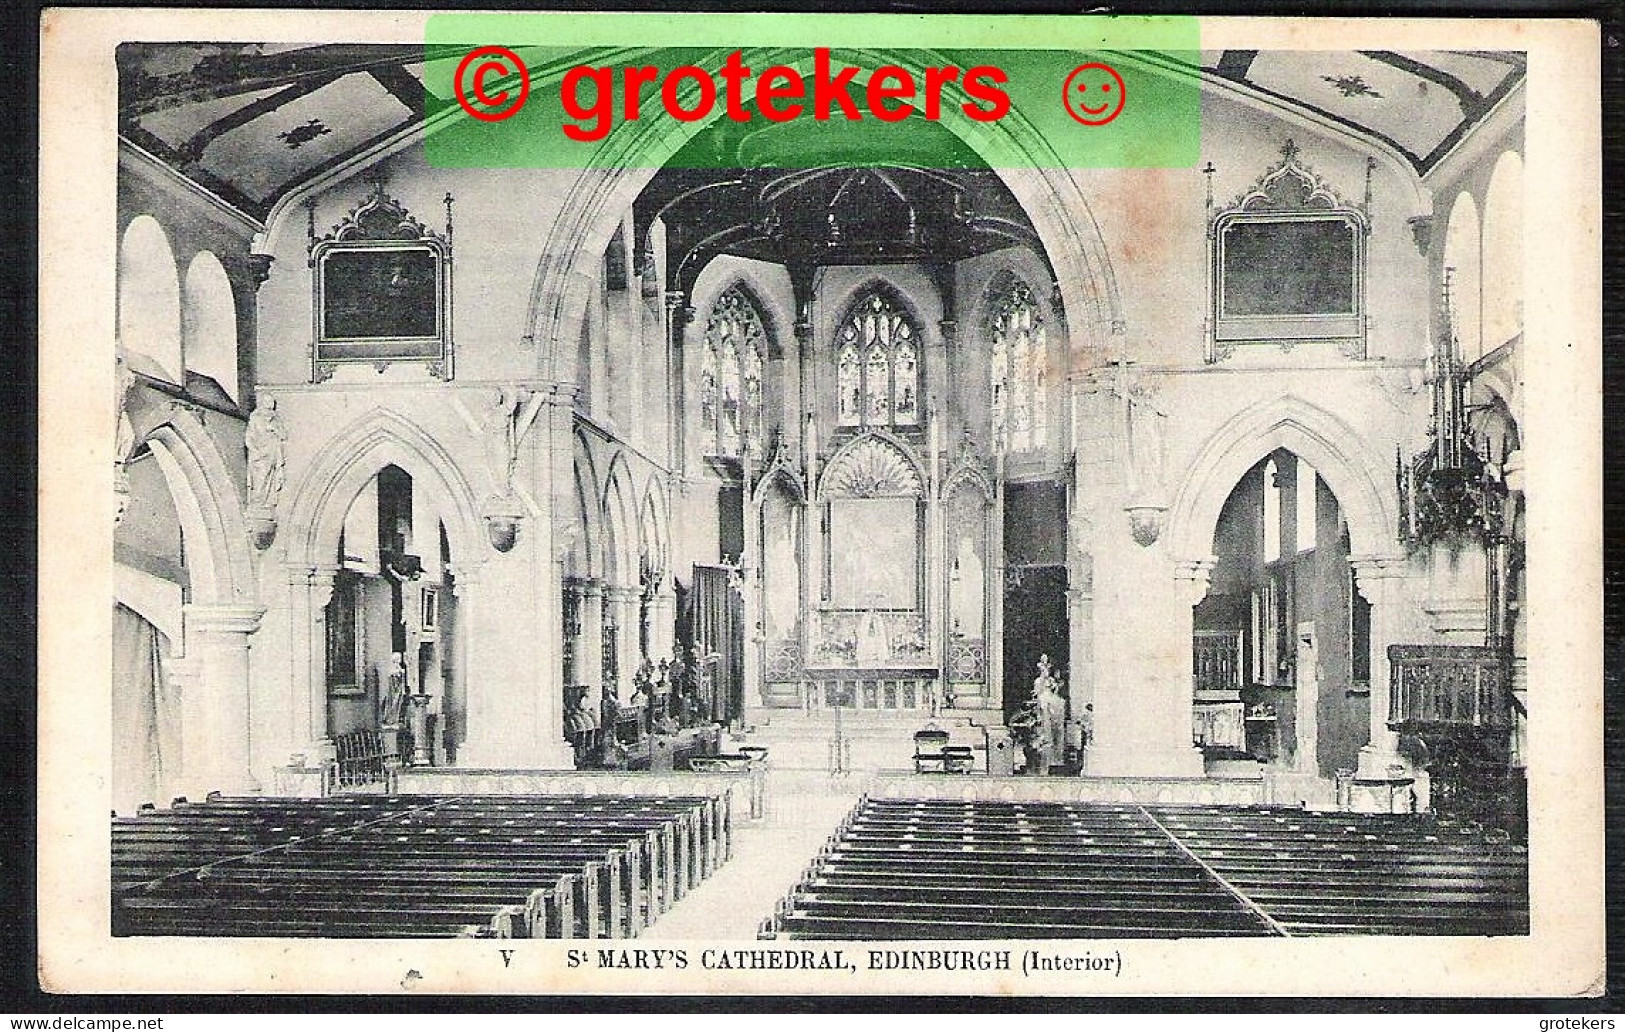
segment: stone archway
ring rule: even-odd
[[[1391,554],[1397,515],[1393,504],[1374,477],[1374,471],[1387,469],[1384,458],[1366,450],[1363,436],[1346,422],[1322,408],[1289,394],[1262,402],[1235,415],[1218,430],[1190,462],[1187,473],[1174,496],[1166,517],[1168,554],[1179,564],[1186,565],[1208,560],[1219,514],[1235,485],[1250,468],[1276,449],[1288,449],[1314,465],[1338,499],[1348,522],[1354,554],[1371,556]]]
[[[1406,555],[1396,546],[1397,506],[1389,491],[1379,489],[1377,477],[1387,464],[1365,444],[1365,437],[1332,412],[1289,394],[1257,404],[1231,417],[1193,458],[1167,512],[1165,540],[1180,603],[1169,611],[1171,645],[1191,639],[1193,606],[1205,599],[1214,563],[1213,541],[1220,514],[1237,483],[1261,460],[1280,449],[1288,450],[1312,466],[1336,498],[1349,532],[1350,560],[1359,594],[1371,604],[1370,740],[1359,756],[1362,770],[1383,767],[1394,756],[1394,736],[1387,731],[1388,691],[1386,648],[1400,634]],[[1191,679],[1191,650],[1186,647],[1169,650],[1179,661],[1168,674],[1186,697]]]
[[[538,369],[560,383],[579,383],[575,343],[600,271],[598,265],[626,211],[669,158],[691,138],[723,115],[719,113],[676,129],[662,120],[625,124],[597,167],[584,170],[573,184],[546,243],[533,286],[523,343],[538,348]],[[993,124],[950,127],[977,153],[1025,154],[1033,168],[1001,177],[1029,217],[1055,273],[1062,309],[1077,339],[1071,342],[1075,352],[1090,345],[1101,347],[1123,324],[1118,287],[1105,241],[1083,192],[1042,134],[1015,111]],[[914,69],[930,52],[873,50],[861,54],[866,66],[894,65]],[[727,56],[723,50],[696,60],[699,65]]]
[[[482,528],[472,489],[447,451],[415,423],[387,409],[374,409],[331,440],[301,478],[284,524],[284,559],[290,589],[289,628],[291,742],[309,745],[309,754],[320,757],[328,754],[325,611],[332,594],[345,518],[355,498],[383,468],[394,465],[411,477],[414,491],[421,490],[440,517],[451,552],[457,610],[455,653],[463,658],[459,668],[468,708],[468,736],[461,753],[479,750],[479,737],[504,721],[480,687],[500,682],[502,657],[482,639],[501,603],[485,597],[492,589],[479,577],[489,545]]]
[[[249,647],[264,611],[257,598],[252,557],[238,488],[218,447],[197,413],[181,405],[170,405],[155,424],[140,434],[158,466],[171,495],[186,544],[191,600],[182,605],[181,660],[176,664],[175,679],[182,689],[180,713],[181,775],[172,787],[190,795],[215,790],[238,793],[258,792],[260,786],[252,774]]]

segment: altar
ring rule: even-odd
[[[800,455],[776,448],[753,485],[754,514],[747,522],[747,576],[746,625],[759,629],[746,675],[747,723],[771,722],[782,711],[813,713],[842,709],[903,716],[908,736],[926,719],[949,709],[972,710],[978,723],[1003,719],[997,659],[988,652],[1000,600],[988,551],[999,519],[991,472],[968,439],[951,459],[928,421],[917,428],[839,428],[827,462],[817,453],[815,431]]]

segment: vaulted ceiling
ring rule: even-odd
[[[435,110],[451,101],[425,91],[425,66],[460,59],[462,51],[418,45],[130,43],[118,48],[121,135],[254,218],[264,218],[282,196],[339,164],[413,128],[426,109]],[[1241,90],[1335,121],[1399,150],[1419,173],[1426,171],[1524,77],[1522,54],[1469,52],[1283,52],[1229,50],[1204,52],[1200,62],[1205,75],[1236,84]],[[750,167],[765,164],[752,155],[753,138],[727,141]],[[789,138],[773,138],[774,148],[793,145]],[[897,155],[894,163],[908,166],[908,155]]]

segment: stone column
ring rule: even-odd
[[[1204,773],[1202,752],[1193,745],[1192,638],[1193,608],[1206,594],[1215,557],[1175,562],[1171,578],[1161,560],[1125,539],[1122,568],[1114,572],[1109,597],[1120,612],[1131,615],[1132,624],[1097,640],[1111,645],[1113,675],[1094,694],[1096,742],[1088,757],[1087,774],[1107,776],[1200,776]]]
[[[617,668],[613,684],[606,683],[603,689],[613,693],[619,703],[625,704],[630,698],[632,681],[642,658],[638,650],[637,629],[639,589],[627,586],[609,586],[604,589],[604,603],[615,622]]]
[[[236,795],[256,793],[261,789],[250,769],[250,637],[258,628],[264,609],[257,605],[222,605],[188,604],[183,609],[187,649],[196,664],[197,679],[184,700],[183,747],[188,791],[202,795],[213,789]]]
[[[1409,766],[1397,752],[1398,735],[1389,729],[1391,670],[1386,650],[1401,637],[1403,625],[1400,612],[1403,601],[1407,559],[1395,556],[1351,556],[1349,562],[1355,574],[1356,588],[1371,606],[1370,631],[1371,642],[1368,744],[1359,751],[1357,774],[1363,778],[1387,777],[1390,765]]]
[[[662,579],[651,606],[651,615],[654,625],[651,635],[651,657],[657,664],[661,659],[669,660],[673,658],[675,651],[676,596],[672,578],[668,572]]]
[[[462,662],[458,672],[464,682],[467,715],[466,735],[459,756],[459,766],[535,769],[574,769],[574,753],[564,738],[562,674],[555,642],[540,595],[550,590],[556,594],[556,579],[536,576],[533,555],[547,555],[545,542],[526,545],[526,536],[539,521],[526,520],[514,552],[491,560],[456,568],[457,621],[462,633]],[[558,600],[551,606],[557,628]]]
[[[336,757],[328,726],[326,669],[327,645],[326,607],[332,596],[338,566],[291,565],[286,568],[289,591],[289,627],[288,652],[291,663],[292,686],[289,695],[292,730],[290,741],[305,750],[305,768],[316,768]]]
[[[672,430],[667,468],[681,475],[686,467],[687,446],[685,328],[695,315],[686,292],[681,290],[667,290],[664,296],[666,317],[667,354],[669,359],[668,404],[669,415],[668,426]]]
[[[1069,627],[1069,666],[1066,689],[1070,719],[1079,723],[1089,723],[1084,719],[1085,706],[1093,703],[1093,589],[1090,580],[1085,580],[1078,586],[1068,588],[1066,592]]]

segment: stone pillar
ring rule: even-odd
[[[549,543],[526,540],[539,521],[526,520],[514,551],[474,566],[459,565],[456,580],[458,626],[462,629],[462,662],[459,672],[464,682],[468,717],[465,740],[459,752],[459,766],[535,769],[574,769],[574,753],[564,738],[562,673],[556,639],[562,632],[559,599],[548,608],[542,594],[556,594],[556,578],[536,576],[536,557],[550,555]]]
[[[1407,560],[1396,556],[1351,556],[1349,562],[1355,574],[1356,588],[1371,606],[1371,645],[1368,744],[1359,751],[1357,775],[1363,778],[1387,777],[1389,767],[1396,764],[1409,767],[1397,751],[1398,735],[1389,729],[1391,670],[1387,654],[1388,646],[1399,641],[1404,624],[1401,618]]]
[[[257,793],[261,790],[250,769],[250,637],[258,628],[264,609],[256,605],[219,605],[187,604],[183,610],[187,651],[196,665],[196,681],[183,700],[183,750],[187,791],[201,796],[214,789],[232,795]]]
[[[1069,666],[1066,689],[1069,719],[1076,723],[1088,724],[1092,722],[1092,716],[1085,720],[1085,706],[1093,703],[1093,602],[1092,583],[1086,579],[1081,586],[1069,587],[1066,592],[1069,626]]]
[[[601,582],[595,579],[586,579],[573,584],[569,589],[577,595],[580,630],[576,644],[576,683],[587,687],[584,704],[595,715],[602,715],[603,683],[602,621],[603,615]]]
[[[695,314],[686,292],[681,290],[668,290],[664,295],[666,318],[667,353],[669,358],[668,403],[669,415],[668,426],[672,431],[667,468],[680,476],[686,467],[687,448],[685,330]]]
[[[291,742],[304,749],[306,768],[318,767],[336,757],[328,726],[326,653],[327,649],[326,607],[332,596],[338,566],[289,565],[287,569],[289,590],[289,626],[288,653],[291,663],[290,715],[292,723]]]
[[[651,635],[651,657],[657,663],[663,659],[670,661],[675,653],[676,596],[671,575],[667,573],[662,580],[651,605],[651,615],[654,625]]]
[[[1125,539],[1122,568],[1115,572],[1110,596],[1121,613],[1132,614],[1131,622],[1098,640],[1111,643],[1113,675],[1094,694],[1096,742],[1087,759],[1087,774],[1106,776],[1201,776],[1204,772],[1202,752],[1193,745],[1192,639],[1193,621],[1192,607],[1206,595],[1215,557],[1176,562],[1170,578],[1163,561]]]
[[[604,589],[604,604],[614,620],[616,638],[615,647],[617,662],[613,684],[605,683],[605,690],[613,693],[618,702],[624,705],[631,697],[632,680],[642,659],[638,650],[637,629],[639,589],[627,586],[609,586]]]

